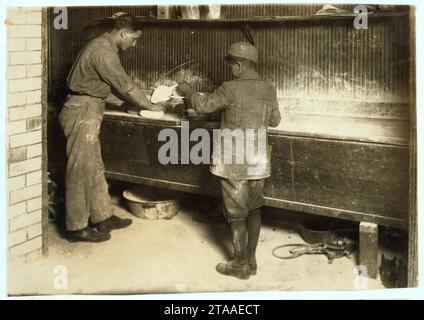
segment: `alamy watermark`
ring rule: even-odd
[[[190,134],[189,121],[182,121],[181,125],[180,140],[177,130],[171,128],[167,128],[160,131],[158,137],[158,141],[165,142],[158,150],[158,159],[160,163],[164,165],[171,164],[212,164],[216,165],[223,164],[227,164],[248,165],[248,175],[261,175],[265,173],[269,159],[267,157],[267,131],[265,128],[253,129],[212,129],[212,145],[210,135],[207,129],[201,128],[194,129]],[[212,158],[210,152],[213,143],[213,149]],[[190,147],[190,142],[197,142]]]
[[[61,29],[68,29],[68,12],[66,7],[54,7],[53,11],[55,15],[54,19],[53,20],[53,24],[54,28],[58,30]]]
[[[353,272],[355,276],[353,282],[353,286],[355,290],[364,290],[368,289],[368,270],[366,266],[362,265],[359,265],[354,268]]]
[[[368,10],[366,6],[364,5],[356,5],[354,9],[354,13],[357,14],[357,15],[354,20],[354,28],[358,30],[363,29],[368,29]]]
[[[68,288],[68,270],[66,266],[62,265],[56,265],[54,268],[53,272],[54,276],[53,281],[53,287],[57,290],[67,290]]]
[[[358,30],[363,29],[368,29],[368,9],[366,5],[358,5],[354,7],[354,13],[358,15],[355,17],[353,22],[354,28]],[[56,30],[62,29],[68,29],[68,11],[66,7],[54,7],[53,13],[54,11],[55,16],[53,20],[53,25]]]

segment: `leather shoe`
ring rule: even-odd
[[[115,215],[112,215],[112,216],[105,220],[101,222],[96,224],[97,229],[101,232],[107,233],[114,229],[120,229],[125,228],[132,224],[132,220],[130,219],[122,219]]]
[[[234,260],[229,261],[231,262],[225,263],[219,263],[216,267],[216,271],[224,275],[231,276],[241,279],[245,280],[249,278],[250,272],[249,267],[247,263],[238,263]]]
[[[90,227],[86,227],[85,229],[74,231],[68,231],[67,234],[67,240],[70,242],[101,242],[109,240],[112,236],[108,233],[100,232],[99,231],[95,229]]]

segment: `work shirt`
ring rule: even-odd
[[[191,105],[197,113],[209,113],[221,111],[221,136],[214,136],[214,147],[212,159],[211,172],[215,175],[229,179],[247,180],[254,179],[262,179],[270,176],[270,161],[271,149],[267,141],[267,126],[275,127],[280,123],[281,117],[275,89],[272,85],[261,79],[257,72],[252,71],[241,75],[238,79],[224,83],[213,93],[204,95],[197,93],[191,96]],[[225,130],[233,132],[231,143],[227,142]],[[248,148],[248,141],[253,148]]]
[[[102,35],[92,40],[80,51],[76,60],[72,67],[67,79],[69,91],[79,94],[84,94],[95,97],[106,98],[111,92],[111,86],[124,96],[135,86],[134,82],[128,75],[122,67],[118,53],[118,49],[112,41],[111,37],[107,32]]]

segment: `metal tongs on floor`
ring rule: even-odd
[[[311,244],[292,244],[282,245],[277,247],[273,249],[272,254],[276,257],[280,259],[291,259],[299,257],[306,254],[322,254],[326,255],[328,259],[328,263],[332,263],[335,258],[349,257],[355,247],[355,242],[348,238],[344,238],[333,241],[327,243],[327,242]],[[281,256],[276,254],[276,252],[284,248],[289,248],[289,255]]]

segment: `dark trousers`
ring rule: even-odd
[[[257,267],[256,258],[256,250],[258,243],[261,225],[261,216],[260,209],[264,204],[264,196],[263,192],[265,179],[253,180],[245,180],[221,179],[221,184],[224,207],[224,214],[231,227],[234,250],[234,261],[241,264],[248,263],[250,268],[256,272]]]
[[[224,214],[226,218],[229,222],[245,220],[250,212],[263,206],[264,204],[264,197],[263,192],[265,179],[253,180],[238,180],[221,178],[221,185],[224,207],[225,207]]]
[[[67,138],[67,155],[68,159],[67,163],[66,180],[66,226],[68,231],[80,230],[87,227],[89,219],[93,223],[97,223],[106,219],[112,215],[111,204],[107,183],[104,174],[104,166],[101,154],[101,150],[99,138],[100,128],[103,117],[105,105],[102,99],[86,96],[79,96],[69,95],[60,114],[59,119],[62,127]]]

